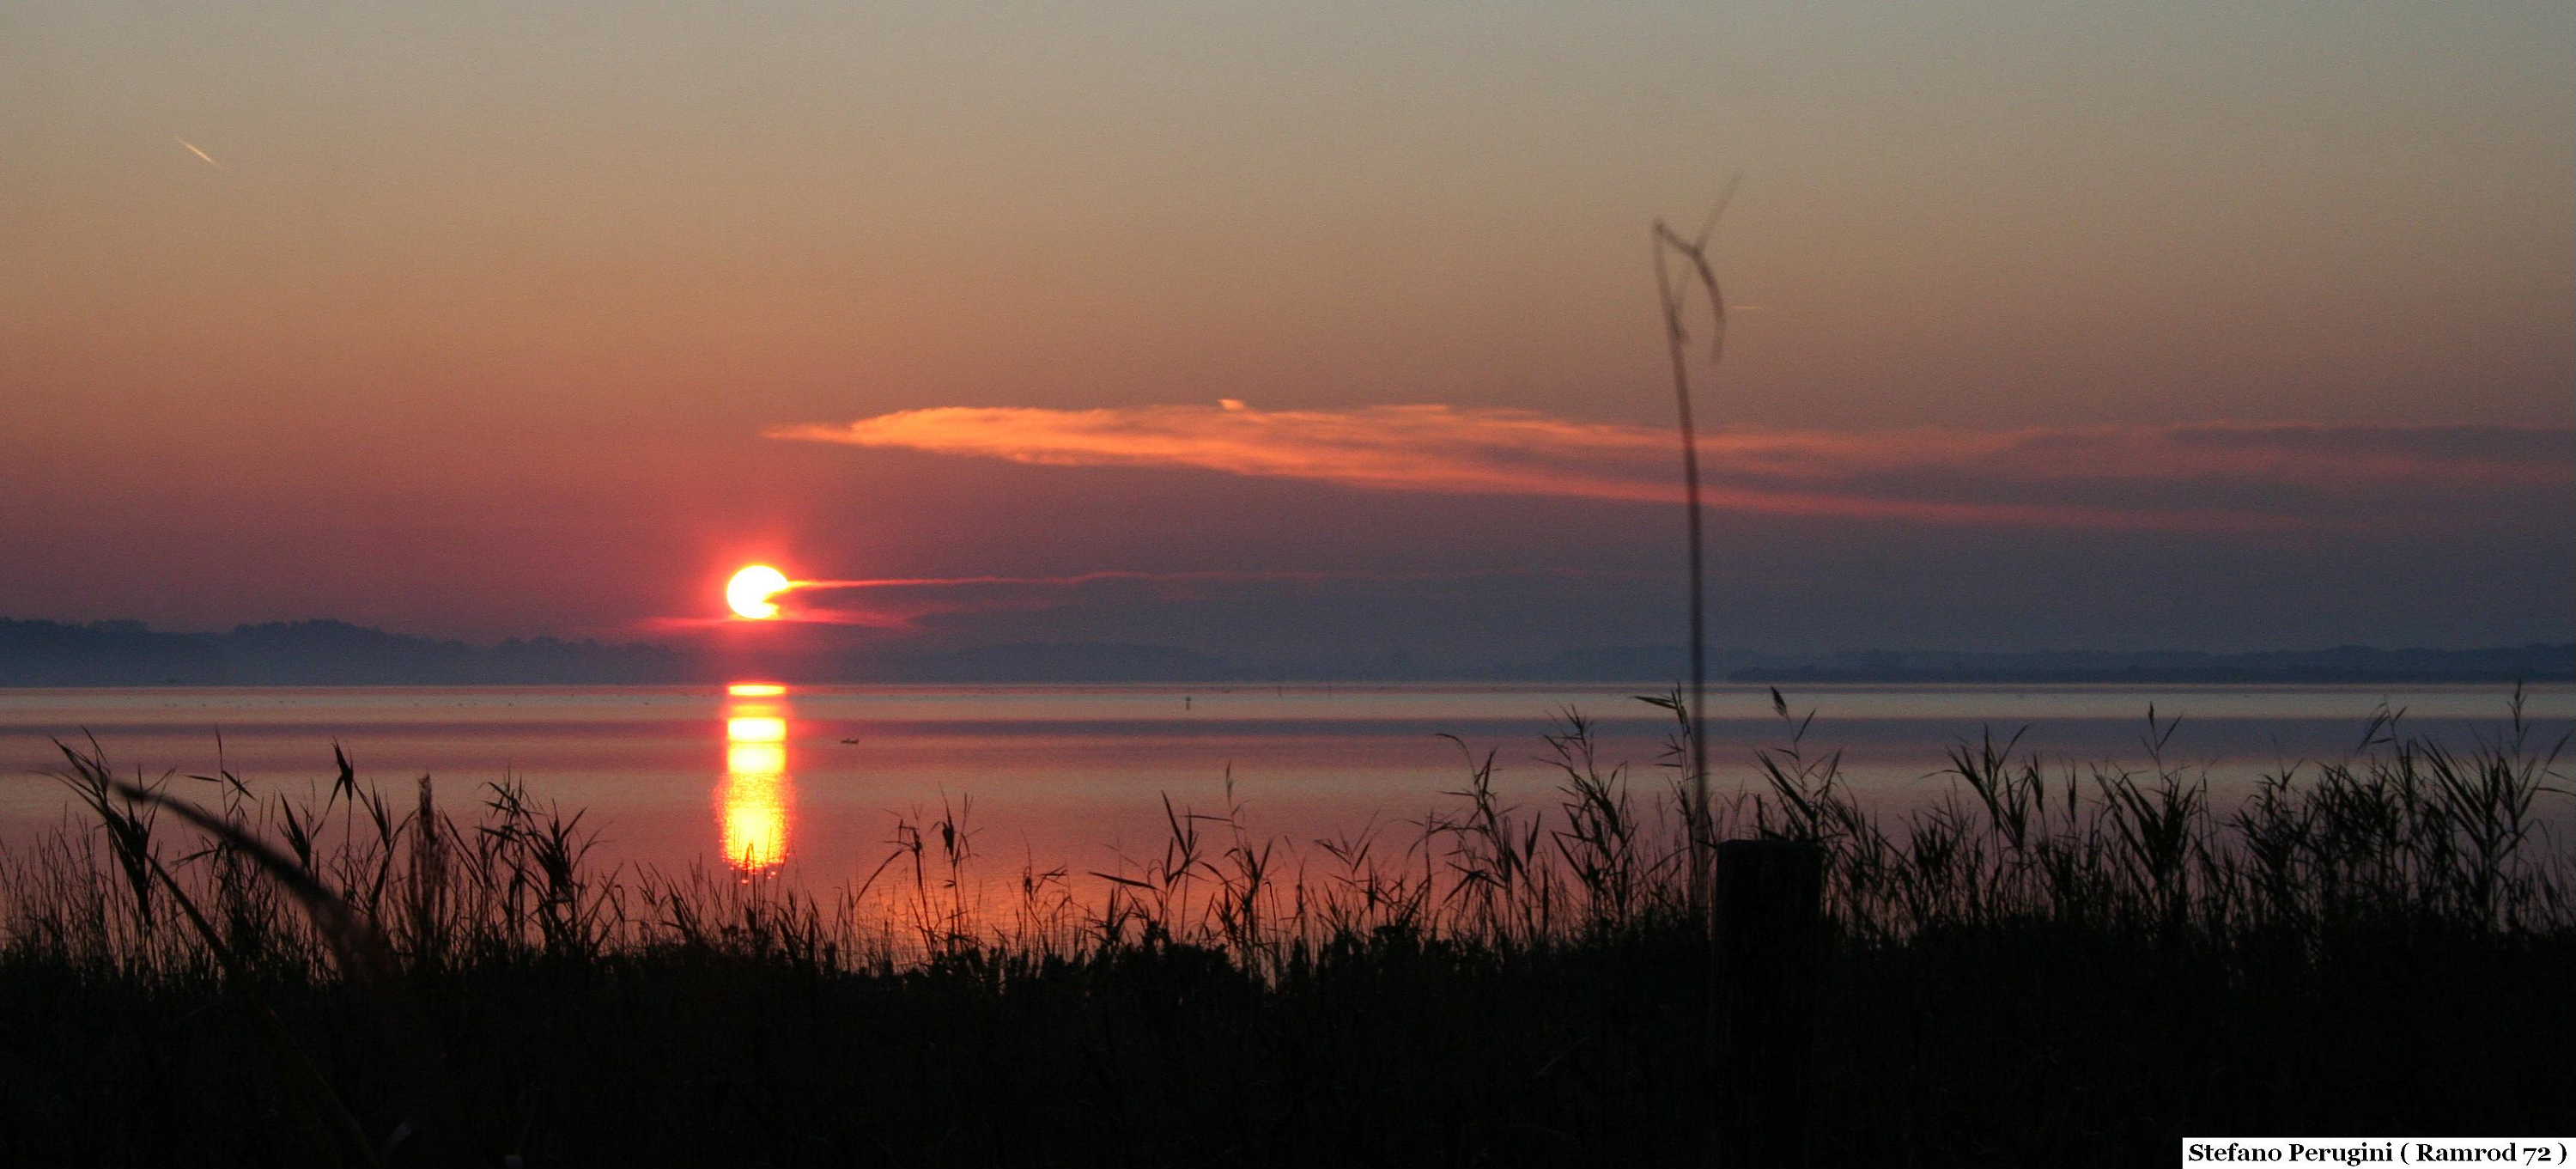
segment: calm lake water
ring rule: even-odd
[[[1162,800],[1207,814],[1237,806],[1253,835],[1299,845],[1375,825],[1404,839],[1469,773],[1455,734],[1479,758],[1492,751],[1498,786],[1524,807],[1551,809],[1552,772],[1539,760],[1563,710],[1594,720],[1603,766],[1625,761],[1640,797],[1656,797],[1670,781],[1658,762],[1671,717],[1632,698],[1646,686],[1396,686],[723,687],[223,688],[0,690],[0,845],[15,845],[71,821],[66,793],[43,775],[63,764],[50,740],[94,736],[121,773],[174,777],[171,790],[212,801],[215,789],[184,777],[225,767],[265,792],[325,790],[336,740],[360,773],[408,800],[419,775],[433,775],[443,807],[465,812],[501,777],[520,778],[539,800],[583,811],[600,838],[595,859],[672,871],[733,863],[826,889],[865,876],[887,856],[899,818],[920,823],[961,807],[986,881],[1018,873],[1023,865],[1115,871],[1121,856],[1159,855],[1166,830]],[[2206,775],[2223,804],[2255,776],[2299,761],[2338,760],[2353,751],[2365,721],[2382,703],[2407,710],[2403,726],[2461,745],[2502,732],[2509,686],[1921,686],[1845,685],[1793,689],[1794,712],[1816,711],[1808,751],[1838,750],[1854,788],[1896,810],[1939,795],[1944,750],[1991,728],[2060,763],[2110,762],[2143,769],[2147,710],[2181,721],[2165,757]],[[1724,686],[1708,697],[1717,791],[1760,785],[1753,752],[1787,741],[1764,687]],[[2576,726],[2576,686],[2533,688],[2526,709],[2544,745]]]

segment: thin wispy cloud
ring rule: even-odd
[[[1120,596],[1166,603],[1261,588],[1340,588],[1376,585],[1467,585],[1508,580],[1556,579],[1633,587],[1662,579],[1662,574],[1593,569],[1533,567],[1435,571],[1357,569],[1152,571],[1113,569],[1061,575],[989,575],[794,580],[774,597],[782,606],[778,615],[755,624],[787,626],[802,624],[856,626],[896,632],[913,632],[924,618],[954,614],[1052,610],[1089,598]],[[677,632],[742,626],[744,621],[730,616],[699,615],[649,618],[641,627],[648,632]]]
[[[2541,428],[2218,422],[2167,426],[2103,426],[1986,431],[1922,429],[1863,432],[1732,429],[1702,436],[1701,453],[1710,507],[1743,512],[1951,523],[2219,531],[2280,530],[2308,524],[2382,519],[2433,502],[2576,484],[2576,431]],[[1549,496],[1646,503],[1679,501],[1671,434],[1659,428],[1581,421],[1530,411],[1427,404],[1271,412],[1229,399],[1214,404],[1082,409],[949,407],[893,412],[845,423],[778,426],[768,436],[1055,466],[1191,469],[1391,491]]]

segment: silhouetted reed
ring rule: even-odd
[[[96,743],[65,747],[61,781],[94,825],[0,857],[0,1127],[35,1161],[846,1161],[915,1164],[1157,1162],[1666,1163],[1705,1157],[1714,1053],[1703,1024],[1715,962],[1700,930],[1693,858],[1716,834],[1810,840],[1824,852],[1828,935],[1812,1146],[1823,1161],[2165,1161],[2180,1132],[2511,1131],[2541,1127],[2570,1087],[2563,977],[2576,950],[2558,742],[2538,742],[2517,701],[2502,727],[2461,747],[2414,736],[2383,710],[2348,758],[2276,768],[2222,808],[2203,773],[2172,760],[2174,722],[2150,711],[2139,766],[2050,762],[1993,733],[1950,749],[1947,794],[1911,810],[1867,807],[1779,695],[1780,743],[1758,754],[1744,790],[1703,817],[1690,782],[1688,704],[1678,692],[1647,699],[1678,716],[1666,775],[1647,784],[1598,758],[1592,723],[1570,710],[1541,742],[1554,800],[1515,804],[1497,781],[1499,752],[1463,743],[1465,781],[1434,816],[1298,845],[1260,832],[1229,787],[1220,813],[1165,802],[1161,850],[1079,876],[1026,859],[1015,882],[984,884],[967,800],[898,821],[884,860],[854,887],[815,893],[781,880],[598,867],[583,821],[503,779],[456,815],[424,777],[404,802],[361,780],[335,749],[335,776],[301,800],[215,774],[119,779]],[[131,1119],[106,1139],[66,1119],[114,1106]],[[251,1074],[212,1075],[219,1059],[250,1060]]]

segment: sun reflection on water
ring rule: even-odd
[[[729,699],[723,711],[727,742],[725,778],[719,792],[719,818],[723,850],[729,864],[746,877],[763,875],[776,869],[787,858],[792,796],[787,747],[790,712],[784,686],[742,683],[728,687]]]
[[[727,737],[729,743],[782,743],[786,735],[786,723],[783,717],[766,713],[777,704],[763,703],[738,703],[729,712],[727,720]]]

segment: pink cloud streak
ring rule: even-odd
[[[1759,513],[1969,524],[2266,532],[2337,521],[2326,513],[2376,501],[2401,508],[2429,496],[2576,484],[2576,439],[2566,430],[2496,427],[2428,427],[2216,422],[2173,426],[2106,426],[1983,431],[1931,428],[1870,432],[1728,429],[1704,436],[1705,497],[1712,508]],[[1078,410],[951,406],[901,411],[848,422],[775,427],[767,436],[1067,467],[1164,467],[1315,481],[1367,489],[1455,494],[1509,494],[1666,503],[1680,499],[1670,434],[1658,428],[1580,421],[1529,411],[1426,404],[1264,412],[1230,400],[1215,406],[1169,405]]]
[[[749,622],[730,614],[647,618],[639,628],[661,634],[754,626],[841,625],[901,632],[914,630],[921,618],[943,614],[1006,611],[1041,611],[1063,606],[1079,591],[1099,586],[1137,585],[1168,595],[1191,593],[1197,585],[1400,583],[1449,582],[1501,577],[1567,579],[1634,584],[1660,579],[1662,574],[1564,568],[1515,568],[1456,571],[1397,571],[1365,569],[1152,571],[1112,569],[1061,575],[992,575],[795,580],[776,597],[782,606],[779,616]],[[848,594],[856,604],[821,602],[795,594]]]

